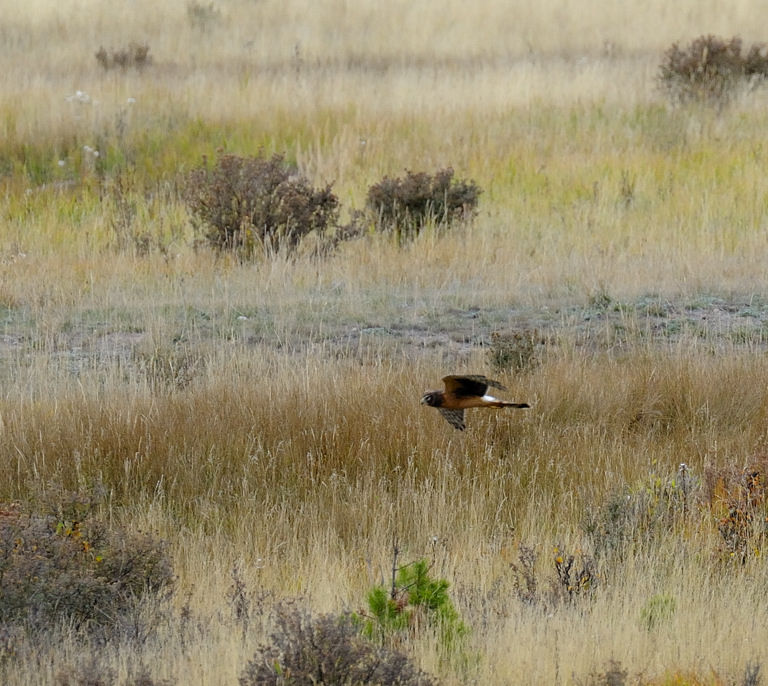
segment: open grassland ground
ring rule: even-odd
[[[367,590],[389,574],[394,539],[407,560],[428,556],[472,632],[467,654],[448,660],[429,631],[402,646],[445,684],[752,684],[754,665],[768,665],[768,610],[764,492],[739,480],[742,468],[768,479],[768,281],[768,133],[764,92],[748,94],[723,111],[669,108],[653,89],[657,66],[668,44],[710,31],[759,41],[765,10],[756,2],[677,4],[674,18],[667,3],[579,9],[553,0],[516,8],[495,0],[476,11],[461,3],[410,2],[401,15],[379,3],[252,2],[129,4],[26,2],[23,7],[2,0],[0,93],[0,502],[47,503],[60,491],[103,492],[97,515],[115,525],[165,538],[178,580],[173,605],[136,618],[137,630],[95,646],[65,626],[43,637],[0,632],[0,675],[7,684],[66,684],[93,672],[120,684],[136,683],[143,664],[157,683],[232,685],[268,631],[270,607],[281,598],[295,598],[318,613],[361,609]],[[346,212],[363,205],[369,184],[407,169],[432,171],[449,165],[482,187],[480,214],[467,226],[425,233],[402,247],[382,235],[359,238],[322,260],[309,255],[241,263],[198,244],[181,193],[183,175],[219,149],[238,154],[282,152],[318,185],[332,182]],[[418,405],[420,394],[451,372],[488,373],[510,387],[503,397],[532,403],[525,413],[469,413],[467,432],[455,432],[436,412]],[[147,42],[155,61],[141,71],[102,71],[93,53],[132,42]],[[595,565],[589,590],[558,577],[556,559],[573,554],[575,570]],[[522,369],[515,369],[503,346],[517,334],[532,342]]]

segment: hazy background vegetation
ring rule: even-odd
[[[768,131],[764,90],[743,91],[727,107],[673,106],[658,92],[656,78],[666,48],[706,33],[760,42],[768,11],[760,2],[536,3],[227,1],[209,2],[0,1],[0,218],[0,517],[14,518],[14,503],[73,525],[71,498],[88,500],[88,515],[126,536],[150,531],[165,540],[176,579],[170,602],[135,610],[132,627],[89,639],[66,623],[45,634],[5,624],[0,632],[0,670],[5,684],[68,684],[96,673],[106,683],[234,684],[268,630],[271,605],[288,597],[317,612],[360,610],[370,587],[388,578],[396,539],[404,561],[427,557],[472,633],[462,660],[451,659],[428,631],[400,646],[441,683],[627,683],[686,684],[755,683],[768,646],[763,479],[766,470],[768,397],[766,277]],[[331,254],[240,260],[209,248],[193,228],[182,190],[188,172],[223,152],[244,155],[281,153],[318,187],[332,182],[345,218],[364,206],[367,188],[387,175],[451,168],[483,189],[476,219],[443,232],[431,227],[404,245],[376,233],[343,243]],[[417,400],[446,373],[486,373],[510,387],[503,397],[532,403],[525,413],[469,413],[467,432],[457,432]],[[121,68],[99,63],[100,47],[110,56],[133,45],[148,45],[146,60]],[[588,588],[570,583],[587,566],[593,570]],[[561,576],[569,555],[574,555],[573,577]]]

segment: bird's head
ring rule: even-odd
[[[435,406],[438,402],[438,397],[436,392],[432,391],[428,391],[422,396],[420,403],[425,404],[429,406]]]

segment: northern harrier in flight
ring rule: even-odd
[[[530,407],[529,403],[515,403],[498,399],[485,393],[489,387],[506,390],[500,383],[480,375],[469,375],[465,376],[449,375],[442,378],[445,385],[445,390],[434,390],[426,392],[422,398],[420,403],[436,408],[447,421],[458,430],[465,430],[464,410],[471,408],[499,408],[508,407],[521,409]]]

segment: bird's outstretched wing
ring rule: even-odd
[[[464,410],[458,409],[459,410],[442,408],[437,408],[440,413],[452,426],[458,430],[463,431],[465,430],[464,414]]]
[[[489,386],[502,390],[507,390],[504,386],[498,382],[481,375],[449,375],[442,378],[445,385],[446,393],[457,397],[472,396],[484,396]]]

